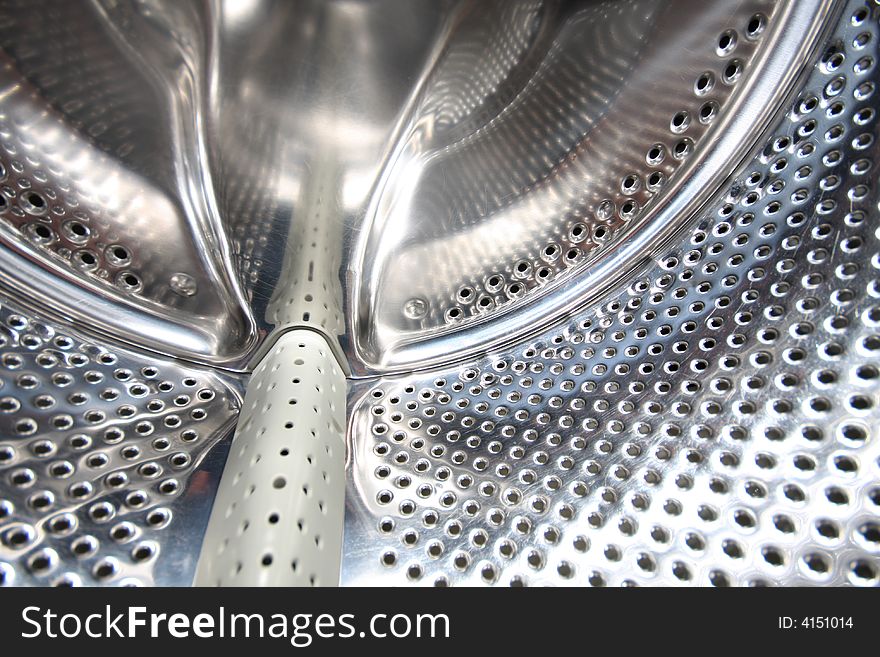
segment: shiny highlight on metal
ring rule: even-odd
[[[203,0],[0,0],[0,584],[592,584],[878,584],[878,327],[877,67],[880,8],[874,0],[674,0]]]

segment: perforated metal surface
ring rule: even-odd
[[[157,16],[138,3],[69,2],[50,0],[36,3],[8,0],[0,4],[0,228],[2,279],[12,286],[89,325],[99,325],[108,333],[165,353],[229,363],[253,338],[235,281],[231,279],[224,242],[218,238],[219,220],[204,192],[204,174],[197,162],[195,138],[190,134],[194,99],[171,98],[158,90],[167,72],[156,69],[152,48],[135,51],[139,31]],[[165,57],[185,57],[193,44],[170,38],[163,43]],[[179,6],[175,19],[182,30],[193,17]]]
[[[351,391],[349,446],[352,453],[343,582],[349,584],[531,584],[618,585],[691,583],[708,585],[831,584],[877,585],[880,574],[880,468],[877,413],[880,346],[880,253],[877,228],[877,9],[852,1],[796,94],[748,160],[691,221],[687,232],[660,257],[631,272],[625,281],[558,328],[458,367],[356,384]]]
[[[880,584],[880,274],[877,176],[879,3],[865,0],[675,0],[398,0],[348,1],[0,0],[0,572],[2,584],[187,584],[195,580],[202,584],[334,584],[341,554],[343,584]],[[247,404],[221,478],[245,383]]]
[[[384,306],[394,307],[402,328],[424,330],[489,314],[529,294],[538,294],[549,281],[596,259],[598,250],[613,251],[630,226],[702,144],[754,61],[775,14],[784,13],[784,5],[768,1],[742,3],[733,10],[706,2],[679,8],[670,4],[630,2],[596,3],[571,13],[539,3],[497,3],[501,14],[493,23],[474,21],[451,46],[425,92],[423,113],[436,123],[416,189],[394,190],[411,198],[386,219],[394,233],[383,239],[404,242],[383,273],[399,283],[375,311],[392,315]],[[399,295],[419,291],[410,301],[425,304],[424,312],[405,312],[407,305]],[[552,38],[552,45],[537,62],[527,51]],[[404,158],[400,165],[418,170],[421,163]],[[472,11],[489,13],[497,9],[491,2]],[[411,226],[414,217],[430,217],[426,225]],[[682,22],[681,12],[701,14]],[[486,30],[479,41],[470,31]]]
[[[831,6],[807,2],[669,3],[636,0],[628,2],[566,3],[492,3],[471,5],[428,77],[386,168],[367,217],[370,221],[354,273],[363,283],[355,287],[352,349],[368,370],[383,372],[420,369],[467,356],[536,327],[552,325],[579,295],[595,295],[669,236],[701,196],[713,190],[745,154],[799,72]],[[510,44],[502,57],[480,55],[498,39]],[[455,121],[472,104],[478,109]],[[499,13],[491,24],[483,12]]]
[[[67,327],[61,327],[4,299],[0,305],[0,585],[158,584],[173,585],[190,584],[226,448],[240,402],[236,382],[210,371],[96,342]]]

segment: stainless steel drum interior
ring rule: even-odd
[[[575,585],[880,585],[880,193],[877,188],[880,7],[874,0],[197,0],[0,0],[0,585]]]

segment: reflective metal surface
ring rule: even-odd
[[[873,587],[880,583],[880,454],[877,437],[880,294],[876,175],[877,13],[851,2],[808,74],[744,163],[703,210],[688,218],[689,232],[565,323],[534,338],[454,367],[358,383],[351,388],[350,473],[343,582],[349,584],[638,585],[642,584],[753,585],[847,584]]]
[[[497,27],[530,43],[518,62],[498,72],[503,63],[478,51],[475,64],[456,56],[456,46],[471,54],[471,28],[452,35],[446,59],[430,72],[425,88],[370,207],[368,237],[361,245],[351,337],[355,361],[376,369],[410,369],[449,360],[506,341],[554,321],[590,296],[594,297],[636,262],[656,255],[656,249],[742,156],[801,67],[828,8],[819,3],[704,3],[611,2],[544,5],[533,14],[518,14],[521,25]]]
[[[878,583],[877,324],[876,66],[879,7],[871,0],[662,1],[658,0],[0,0],[0,309],[6,339],[0,369],[0,573],[2,583],[190,583],[216,491],[238,522],[261,517],[262,493],[236,509],[239,480],[219,483],[247,379],[250,417],[279,414],[289,386],[348,380],[345,530],[342,583],[698,583]],[[312,419],[338,438],[341,408],[315,402],[253,435],[242,421],[227,470],[244,473],[245,444],[267,449],[292,433],[291,454],[309,453]],[[271,543],[273,554],[300,554],[293,527],[230,538],[221,520],[207,553],[241,554]],[[223,562],[204,582],[280,582],[254,554]],[[316,374],[300,377],[278,349],[304,330],[321,361]],[[333,583],[333,572],[301,571],[284,573],[295,584]],[[312,488],[310,468],[290,469],[291,492]],[[166,508],[176,521],[154,537],[148,515]],[[338,503],[322,531],[332,551],[339,542]],[[79,559],[71,542],[88,534],[98,546]],[[131,549],[142,540],[155,550],[141,560]],[[276,465],[246,463],[251,478]],[[141,490],[150,501],[126,505]]]
[[[75,330],[53,324],[39,315],[2,299],[0,305],[0,363],[3,384],[0,388],[0,585],[64,585],[99,584],[122,585],[186,585],[192,581],[198,553],[228,445],[228,437],[240,407],[239,384],[209,371],[91,340]]]
[[[223,3],[133,2],[49,2],[4,2],[0,8],[0,36],[5,56],[2,104],[6,186],[4,273],[10,284],[34,296],[51,295],[52,307],[137,344],[167,353],[232,367],[243,367],[266,332],[275,327],[307,322],[334,336],[343,332],[341,277],[344,235],[359,228],[358,217],[398,118],[420,76],[444,22],[446,4],[433,2],[227,2]]]
[[[298,325],[314,326],[341,344],[355,374],[426,365],[553,320],[573,299],[596,292],[627,258],[639,257],[684,215],[683,198],[693,201],[731,165],[799,69],[828,10],[819,1],[723,3],[683,2],[353,2],[72,2],[47,0],[0,5],[0,37],[5,57],[0,104],[4,145],[3,273],[8,285],[31,296],[47,296],[52,308],[130,342],[172,355],[240,369],[246,365],[268,331]]]

